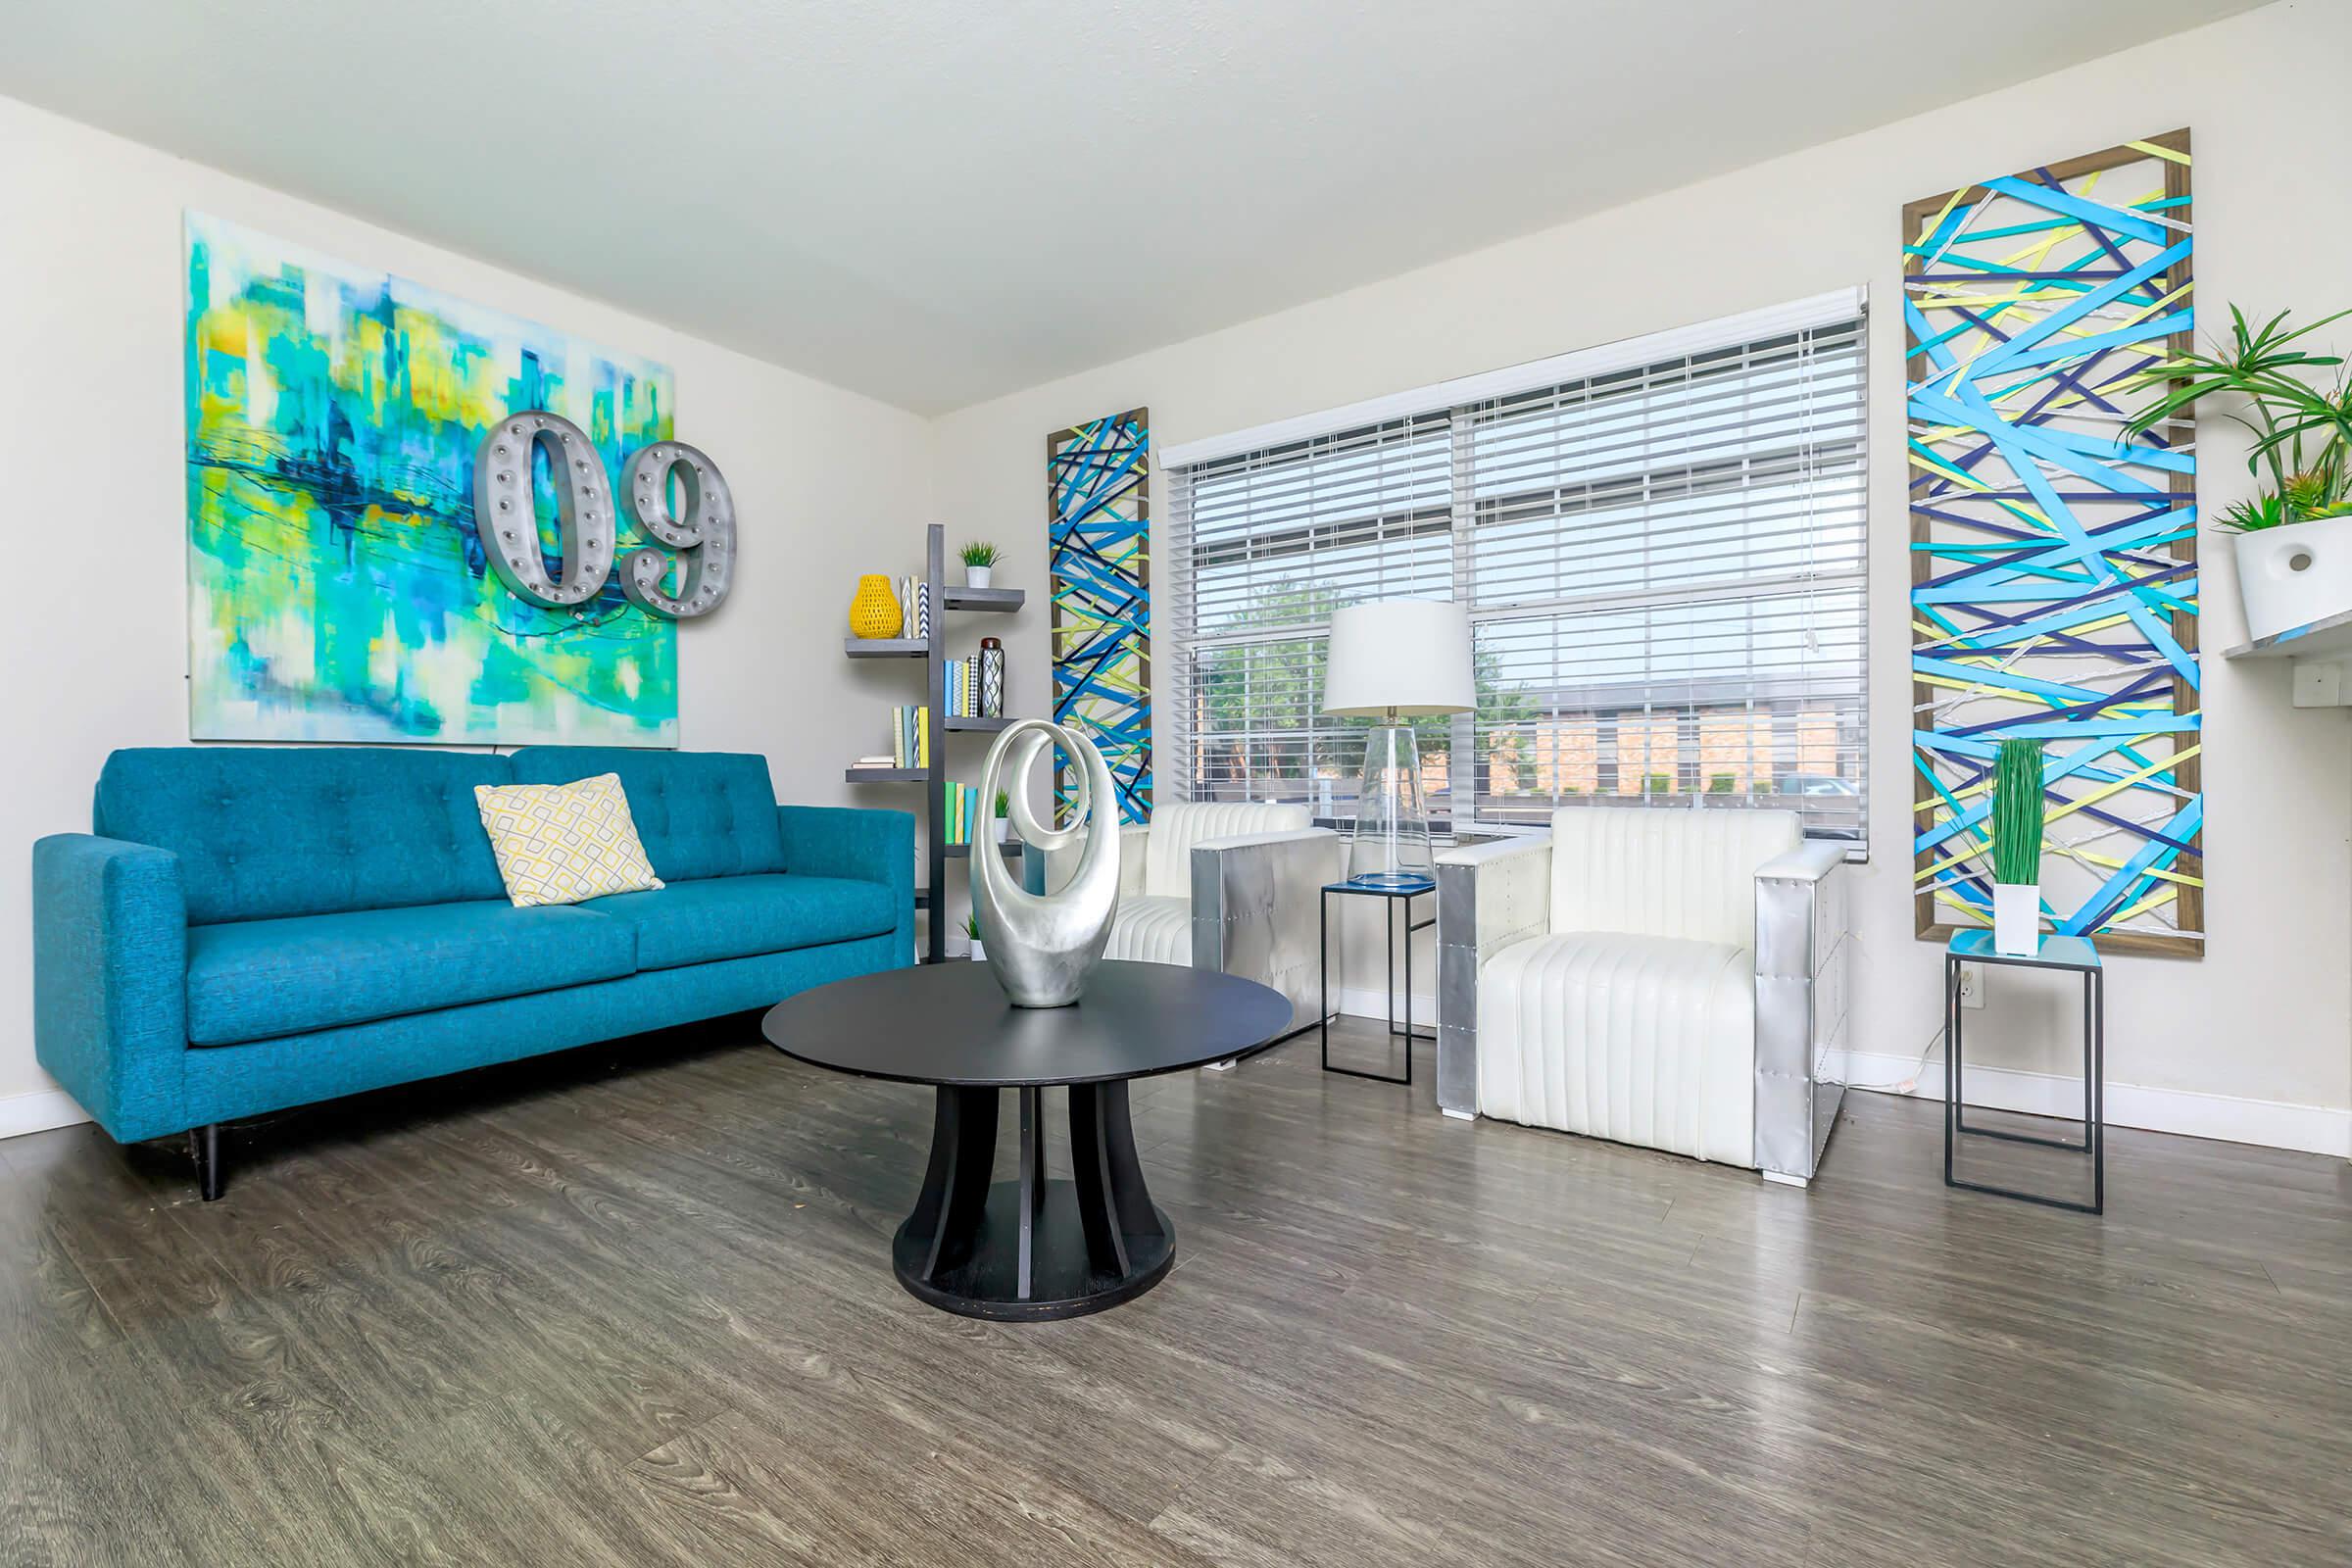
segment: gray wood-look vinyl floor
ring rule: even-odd
[[[237,1132],[227,1199],[202,1205],[176,1149],[119,1149],[87,1126],[0,1142],[0,1561],[12,1564],[2344,1564],[2352,1561],[2352,1179],[2342,1161],[2115,1131],[2106,1216],[2093,1219],[1943,1189],[1936,1106],[1855,1094],[1809,1193],[1652,1152],[1436,1113],[1432,1095],[1319,1073],[1311,1033],[1225,1074],[1188,1073],[1136,1086],[1136,1126],[1153,1195],[1179,1226],[1178,1266],[1155,1293],[1104,1315],[1053,1325],[992,1326],[925,1308],[893,1282],[887,1242],[916,1191],[932,1112],[928,1091],[838,1077],[781,1059],[742,1020],[298,1113]],[[1369,1065],[1394,1049],[1374,1029],[1349,1030],[1348,1051]]]

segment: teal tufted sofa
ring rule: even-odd
[[[205,1198],[221,1192],[220,1122],[767,1004],[807,987],[912,961],[912,816],[901,811],[777,806],[764,760],[756,756],[545,747],[500,756],[397,748],[185,748],[117,751],[97,782],[93,833],[50,835],[33,846],[34,1008],[37,1058],[119,1142],[191,1132]],[[662,890],[522,910],[509,905],[472,794],[478,784],[567,782],[616,772]]]

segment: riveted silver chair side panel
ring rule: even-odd
[[[1838,1074],[1850,983],[1846,871],[1842,847],[1827,842],[1807,845],[1761,867],[1756,880],[1755,1161],[1763,1172],[1809,1181],[1815,1174],[1843,1093]]]
[[[1436,1059],[1437,1100],[1442,1110],[1458,1115],[1475,1115],[1477,1108],[1477,1000],[1480,959],[1477,931],[1477,866],[1468,864],[1438,865],[1439,1021]]]
[[[1441,1109],[1460,1117],[1478,1112],[1478,978],[1485,962],[1503,947],[1544,933],[1548,927],[1551,845],[1547,839],[1512,839],[1456,848],[1438,856],[1439,1032],[1437,1051],[1437,1092]]]
[[[1319,981],[1316,912],[1322,886],[1339,878],[1345,854],[1343,840],[1329,829],[1303,829],[1209,841],[1192,849],[1190,861],[1193,965],[1258,981],[1278,991],[1292,1004],[1292,1030],[1313,1023]]]

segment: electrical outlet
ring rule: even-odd
[[[1981,964],[1964,962],[1959,967],[1959,999],[1962,1006],[1972,1008],[1982,1008],[1984,1004],[1984,968]]]

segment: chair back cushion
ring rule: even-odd
[[[517,783],[570,783],[609,771],[619,775],[636,828],[656,875],[665,882],[722,876],[783,872],[785,863],[777,805],[765,759],[757,755],[656,751],[584,747],[529,747],[511,757]]]
[[[513,776],[509,758],[413,748],[276,748],[182,747],[118,750],[104,765],[96,792],[93,828],[100,835],[167,849],[178,857],[190,924],[292,916],[506,897],[476,808],[474,786],[506,784]]]
[[[1797,846],[1801,839],[1801,820],[1792,812],[1729,808],[1702,809],[1588,807],[1559,808],[1552,823],[1550,928],[1553,933],[1605,932],[1685,939],[1753,950],[1755,937],[1754,873],[1763,862]]]
[[[1190,854],[1197,843],[1238,835],[1299,830],[1313,825],[1306,806],[1252,803],[1169,803],[1155,807],[1148,835],[1143,892],[1145,897],[1191,900]]]

